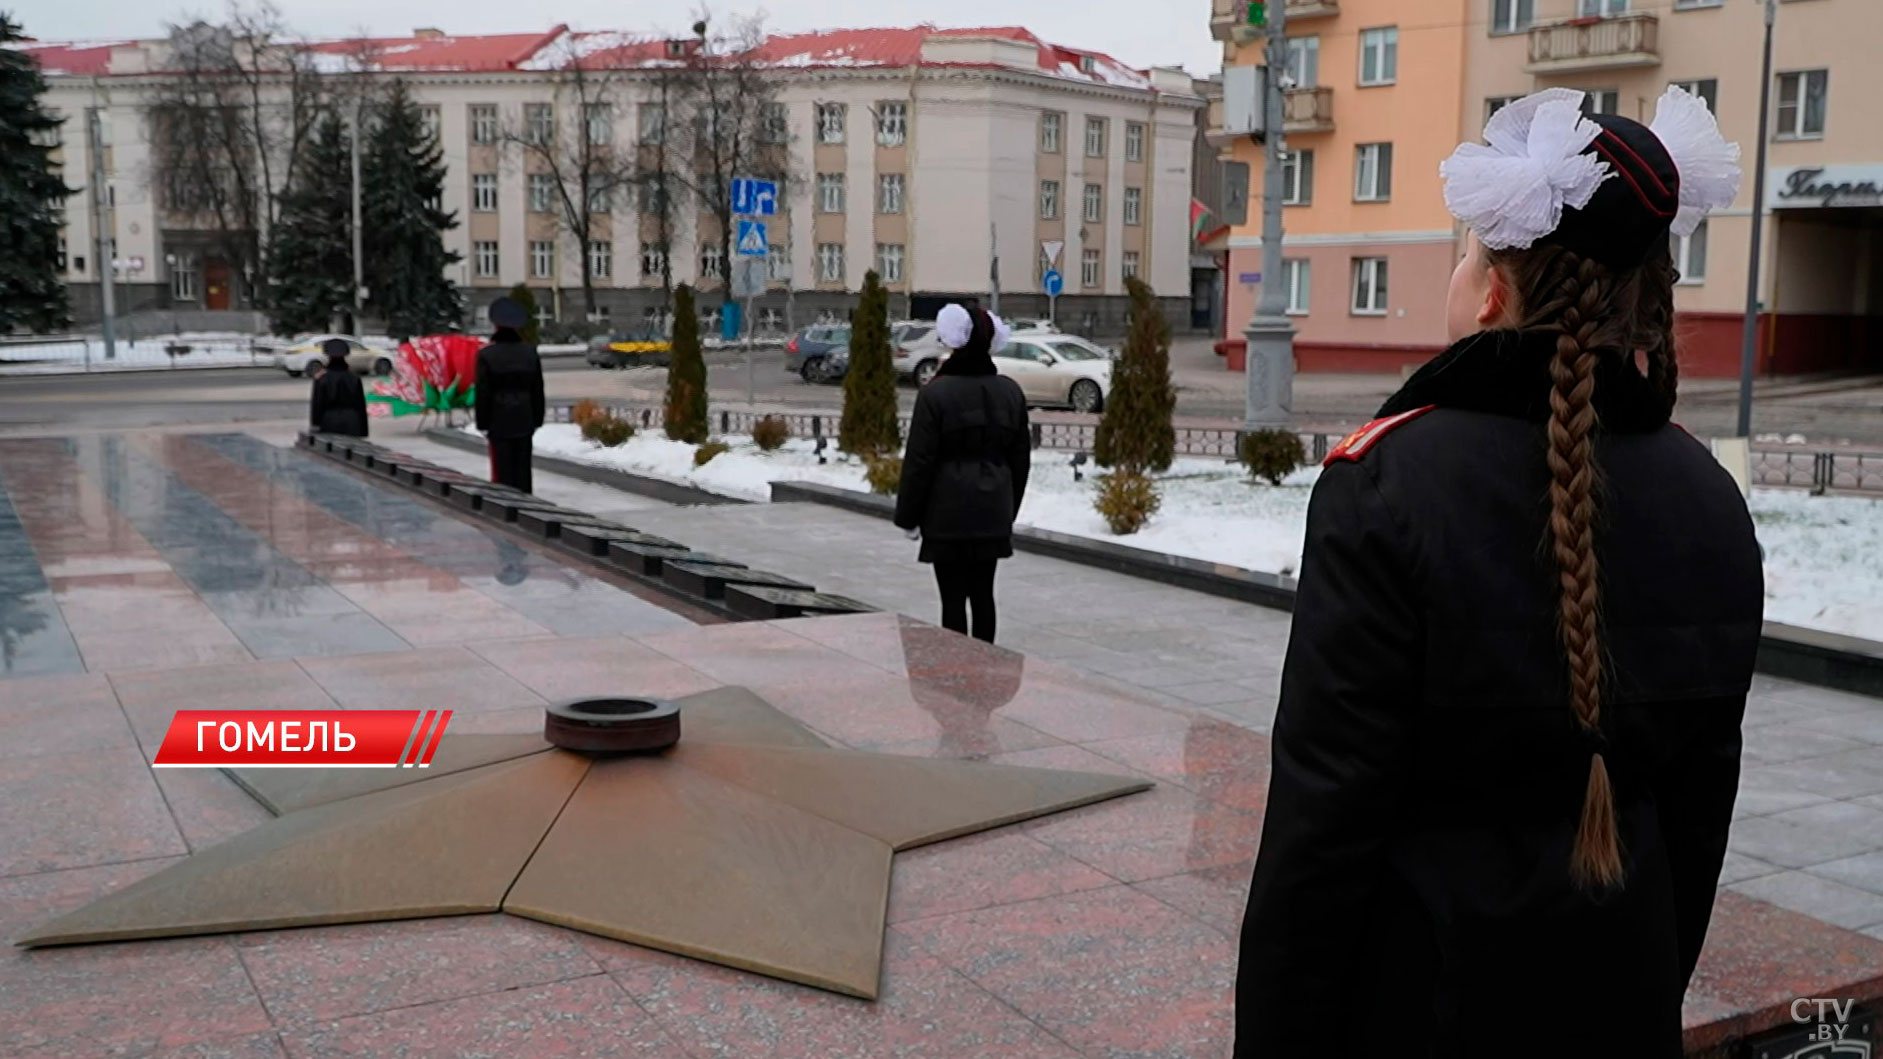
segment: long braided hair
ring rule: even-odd
[[[1550,369],[1552,384],[1546,458],[1550,473],[1548,534],[1559,580],[1559,631],[1567,666],[1570,704],[1580,730],[1593,747],[1586,791],[1571,856],[1570,877],[1585,890],[1620,886],[1624,874],[1614,795],[1603,753],[1607,744],[1603,724],[1603,656],[1600,616],[1600,575],[1595,545],[1598,475],[1594,444],[1599,421],[1593,402],[1597,367],[1603,358],[1642,358],[1647,376],[1671,413],[1676,395],[1678,374],[1672,330],[1675,270],[1665,241],[1637,267],[1620,273],[1559,244],[1491,254],[1491,261],[1510,278],[1523,308],[1519,328],[1557,333]]]

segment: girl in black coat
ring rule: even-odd
[[[1681,1003],[1706,933],[1737,789],[1741,721],[1762,621],[1761,563],[1743,497],[1704,447],[1668,421],[1675,395],[1670,237],[1735,197],[1738,157],[1698,100],[1671,89],[1652,130],[1620,116],[1582,116],[1581,93],[1557,88],[1512,104],[1443,167],[1448,203],[1473,235],[1453,280],[1447,314],[1456,344],[1413,376],[1374,422],[1336,448],[1314,492],[1277,718],[1268,806],[1243,929],[1237,989],[1237,1057],[1317,1055],[1671,1057],[1682,1055]]]
[[[1024,496],[1030,468],[1030,431],[1024,394],[1013,380],[997,374],[991,353],[1006,342],[1006,325],[986,312],[950,304],[937,317],[937,336],[954,349],[935,377],[918,395],[909,432],[894,523],[922,540],[919,561],[934,564],[944,627],[967,635],[972,611],[972,636],[991,643],[997,631],[993,588],[997,561],[1012,556],[1011,532]]]
[[[324,433],[361,437],[368,437],[368,417],[363,385],[358,375],[350,371],[347,359],[349,346],[343,340],[329,339],[322,349],[328,357],[325,369],[311,384],[310,423],[315,430]]]

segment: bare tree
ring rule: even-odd
[[[730,301],[730,271],[735,233],[732,197],[733,181],[746,177],[779,182],[782,200],[791,176],[791,135],[779,98],[780,76],[763,58],[765,35],[762,15],[732,19],[727,32],[712,35],[709,17],[703,10],[693,29],[701,44],[683,67],[688,82],[689,119],[679,126],[690,139],[686,153],[687,165],[676,168],[676,177],[717,224],[722,301]]]
[[[553,93],[549,103],[527,103],[518,117],[505,122],[500,134],[501,143],[523,160],[527,181],[545,181],[557,227],[576,243],[585,310],[590,320],[596,317],[595,270],[591,248],[603,234],[612,235],[612,220],[604,222],[617,208],[632,201],[643,176],[638,149],[617,145],[616,118],[628,111],[633,74],[614,53],[618,48],[597,49],[583,37],[565,34],[550,62]],[[531,188],[532,198],[542,193],[539,182]]]
[[[664,305],[672,306],[674,286],[671,252],[675,236],[677,204],[686,185],[682,178],[687,137],[672,135],[675,116],[689,113],[694,82],[685,68],[663,60],[647,72],[635,161],[635,180],[641,215],[652,220],[657,244],[662,248],[660,267]]]
[[[233,271],[259,281],[265,276],[268,241],[279,214],[280,200],[297,173],[305,149],[325,108],[320,74],[311,52],[287,31],[278,10],[265,2],[248,9],[232,3],[225,24],[199,22],[170,28],[165,76],[147,100],[154,167],[167,211],[185,226],[209,226],[216,246]]]

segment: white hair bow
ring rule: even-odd
[[[973,325],[972,316],[966,308],[957,303],[949,303],[938,312],[936,330],[938,341],[951,350],[965,346],[971,338]],[[988,313],[995,329],[989,352],[1000,352],[1008,343],[1011,332],[1009,325],[996,315]]]
[[[1657,105],[1656,114],[1650,128],[1671,156],[1680,177],[1679,211],[1672,225],[1673,233],[1682,236],[1692,235],[1709,211],[1731,205],[1739,195],[1742,179],[1739,145],[1723,139],[1717,120],[1702,100],[1677,86],[1670,86]]]
[[[1601,130],[1580,111],[1584,92],[1553,87],[1510,103],[1492,116],[1484,131],[1485,144],[1464,143],[1440,167],[1447,207],[1491,249],[1527,248],[1557,229],[1565,207],[1584,208],[1604,181],[1614,175],[1606,163],[1584,151]]]

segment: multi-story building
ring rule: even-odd
[[[1693,376],[1738,373],[1746,294],[1759,108],[1763,2],[1735,0],[1286,0],[1295,88],[1289,91],[1290,204],[1285,214],[1289,298],[1303,370],[1395,370],[1444,348],[1444,285],[1463,236],[1444,208],[1436,166],[1460,139],[1477,139],[1489,114],[1508,100],[1557,84],[1586,91],[1590,109],[1651,121],[1656,101],[1670,84],[1681,84],[1713,105],[1727,137],[1741,144],[1747,173],[1740,200],[1672,249],[1683,279],[1676,293],[1683,371]],[[1761,288],[1760,369],[1790,372],[1883,365],[1883,127],[1862,117],[1861,100],[1883,86],[1866,47],[1875,13],[1864,0],[1787,0],[1778,6]],[[1237,19],[1244,5],[1218,0],[1214,26],[1230,65],[1260,63],[1263,42]],[[1260,210],[1232,235],[1231,281],[1260,272]],[[1251,314],[1254,287],[1231,285],[1227,329],[1234,333]],[[1225,148],[1260,171],[1260,148],[1242,142]]]
[[[1133,70],[1102,54],[1049,44],[1018,28],[938,30],[927,26],[771,37],[758,52],[779,82],[775,105],[791,157],[785,200],[769,224],[771,290],[755,303],[761,325],[846,311],[867,270],[880,273],[898,311],[930,313],[948,298],[989,295],[997,273],[1004,313],[1045,315],[1045,248],[1055,248],[1065,287],[1056,307],[1061,323],[1103,330],[1120,326],[1126,275],[1140,276],[1167,300],[1173,320],[1187,320],[1190,289],[1189,213],[1195,116],[1204,105],[1181,70]],[[478,307],[520,282],[565,319],[581,318],[581,253],[598,288],[599,313],[620,324],[651,318],[662,310],[663,262],[674,280],[716,290],[724,273],[716,220],[708,203],[690,201],[674,213],[664,245],[646,214],[648,196],[622,196],[591,208],[604,215],[580,248],[554,219],[544,175],[499,130],[562,122],[593,123],[583,134],[642,145],[658,134],[657,73],[686,56],[692,43],[556,30],[543,34],[459,37],[422,29],[409,38],[318,43],[313,68],[341,71],[370,54],[370,77],[403,79],[434,124],[448,165],[444,205],[458,215],[445,243],[462,257],[452,277]],[[199,225],[174,208],[152,137],[151,106],[167,79],[164,41],[97,45],[30,45],[50,83],[48,104],[68,117],[61,154],[71,185],[87,185],[92,166],[87,122],[99,116],[120,306],[229,308],[244,306],[253,278],[237,275]],[[81,308],[94,302],[98,276],[89,193],[68,202],[67,275]],[[571,55],[623,82],[610,106],[575,115],[564,76]]]

